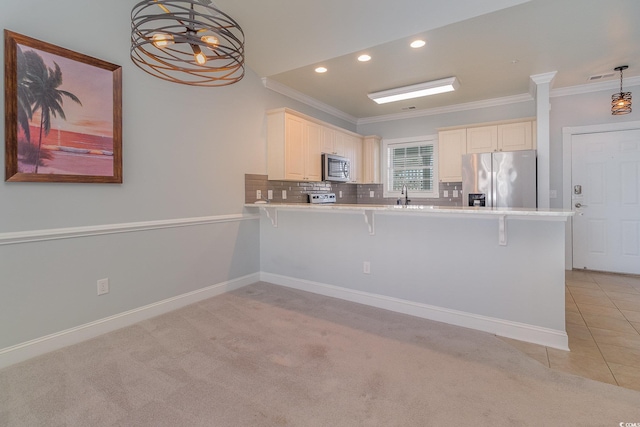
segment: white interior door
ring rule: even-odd
[[[572,136],[572,208],[576,213],[573,219],[573,268],[596,270],[635,274],[640,274],[640,130],[625,130],[627,131],[605,132]]]

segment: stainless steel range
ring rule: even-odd
[[[336,198],[335,193],[318,193],[316,194],[308,194],[309,198],[309,203],[316,204],[334,203],[336,202]]]

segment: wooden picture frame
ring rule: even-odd
[[[4,29],[5,63],[5,181],[24,182],[118,183],[122,183],[122,67]]]

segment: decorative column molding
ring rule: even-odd
[[[530,93],[534,98],[536,103],[537,131],[537,166],[538,208],[550,208],[550,99],[550,95],[551,87],[557,71],[549,72],[530,76]]]

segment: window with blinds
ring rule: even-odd
[[[399,195],[404,185],[408,188],[410,196],[430,198],[438,197],[437,182],[437,147],[434,140],[420,140],[422,141],[399,142],[389,141],[385,143],[386,165],[385,194],[390,197]]]

